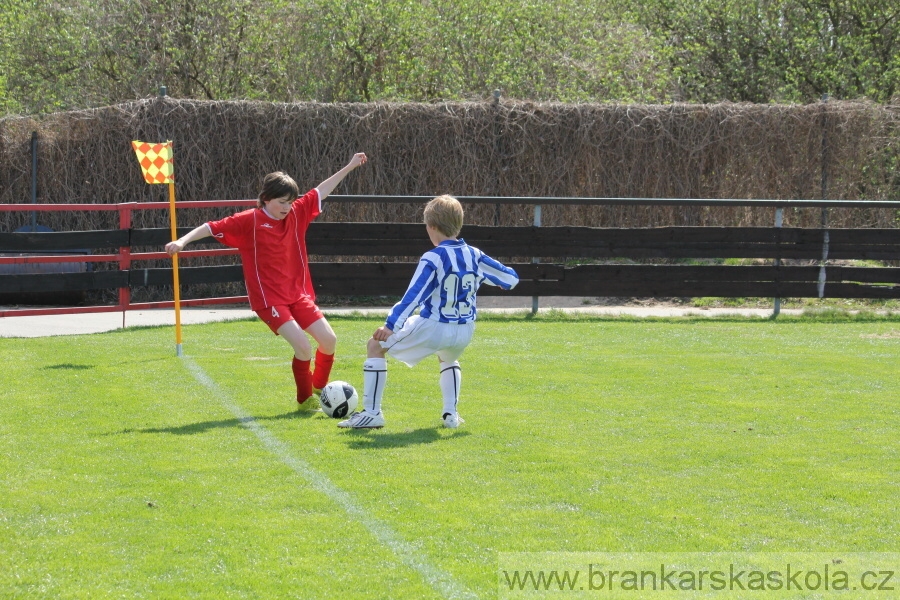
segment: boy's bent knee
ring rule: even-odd
[[[374,339],[375,338],[370,338],[367,343],[367,358],[383,358],[386,354],[386,350],[381,346],[380,342]]]
[[[312,324],[306,330],[316,341],[320,350],[326,354],[334,354],[336,349],[337,340],[336,335],[328,322],[323,317]]]
[[[320,350],[326,354],[334,354],[336,350],[337,338],[333,331],[329,331],[328,334],[321,336],[317,341]]]

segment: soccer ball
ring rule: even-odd
[[[343,418],[355,411],[358,404],[358,395],[353,386],[346,382],[342,381],[332,381],[325,386],[322,390],[320,398],[320,403],[322,411],[331,418]]]

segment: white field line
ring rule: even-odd
[[[323,474],[317,471],[302,459],[292,454],[291,449],[241,408],[194,361],[187,357],[182,357],[184,364],[198,382],[212,392],[243,426],[255,434],[265,448],[307,481],[317,490],[339,505],[358,523],[364,526],[385,546],[407,565],[420,573],[424,580],[444,597],[449,599],[464,598],[478,598],[475,594],[456,581],[450,576],[425,560],[421,553],[399,537],[388,525],[368,515],[366,511],[358,505],[350,494],[340,489]]]

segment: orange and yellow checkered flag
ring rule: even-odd
[[[173,145],[171,140],[164,143],[150,143],[134,140],[131,145],[135,151],[145,179],[148,184],[159,184],[174,183]]]
[[[148,184],[168,184],[170,213],[170,224],[172,240],[177,240],[177,234],[173,154],[173,144],[171,140],[164,143],[150,143],[134,140],[131,145],[135,151],[145,179]],[[180,291],[178,261],[177,255],[172,255],[176,342],[176,356],[182,356],[182,344],[180,306]]]

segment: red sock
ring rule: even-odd
[[[334,354],[324,354],[317,348],[315,358],[315,367],[312,379],[312,386],[318,389],[323,389],[328,382],[334,361]]]
[[[292,369],[297,389],[297,402],[303,404],[312,394],[312,386],[310,368],[310,360],[302,361],[294,357],[292,364]]]

